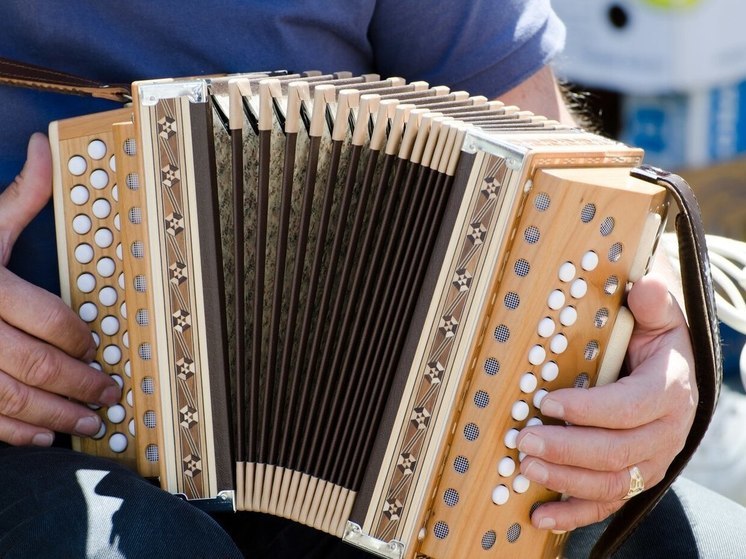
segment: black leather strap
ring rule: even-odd
[[[632,172],[633,176],[659,185],[666,188],[679,207],[679,212],[674,221],[678,238],[682,285],[694,356],[695,374],[699,392],[699,401],[694,421],[683,450],[676,457],[670,466],[663,481],[630,500],[615,516],[591,552],[591,559],[607,558],[616,551],[660,500],[696,450],[710,422],[718,398],[722,377],[722,363],[718,324],[709,261],[699,206],[688,184],[681,177],[650,166],[644,166]]]
[[[5,84],[37,89],[102,98],[125,103],[131,101],[129,86],[120,84],[108,85],[65,73],[18,61],[0,57],[0,84]]]

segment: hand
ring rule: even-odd
[[[518,439],[518,449],[528,454],[521,464],[521,472],[532,481],[569,496],[565,501],[544,504],[533,513],[532,522],[536,527],[566,531],[602,520],[621,508],[630,485],[629,467],[638,466],[648,488],[662,480],[669,465],[683,447],[694,418],[698,398],[689,334],[683,314],[675,300],[668,292],[669,281],[660,275],[650,275],[638,280],[629,293],[628,304],[637,321],[627,353],[629,375],[612,384],[588,389],[563,389],[552,392],[542,401],[541,410],[544,415],[568,422],[567,426],[541,426],[523,429]]]
[[[58,297],[17,277],[6,268],[13,245],[21,232],[49,200],[51,193],[51,157],[48,142],[42,134],[34,134],[29,141],[26,164],[18,177],[0,196],[0,440],[16,445],[32,444],[46,447],[52,444],[55,430],[85,436],[96,434],[102,421],[90,408],[67,399],[94,404],[112,405],[120,398],[120,388],[111,378],[88,365],[96,352],[90,329]]]

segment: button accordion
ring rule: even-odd
[[[633,322],[623,305],[627,286],[645,272],[666,216],[667,198],[664,188],[631,175],[643,152],[488,99],[421,83],[367,76],[270,73],[146,81],[133,84],[130,107],[54,122],[49,129],[54,156],[54,195],[63,297],[91,327],[99,348],[95,364],[123,385],[123,402],[100,411],[105,425],[96,437],[76,441],[79,450],[120,460],[194,502],[280,515],[338,536],[383,557],[558,557],[566,537],[531,527],[530,513],[541,502],[561,497],[523,478],[515,438],[522,426],[543,423],[539,403],[550,390],[613,381],[622,363]]]

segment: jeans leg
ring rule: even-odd
[[[212,518],[180,499],[160,490],[130,471],[111,462],[64,449],[20,448],[0,448],[0,556],[6,558],[51,557],[70,557],[91,559],[178,558],[240,558],[241,554],[228,536]]]

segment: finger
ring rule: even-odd
[[[34,337],[47,342],[71,356],[87,362],[93,359],[96,348],[89,327],[66,305],[56,296],[45,290],[23,280],[4,268],[0,267],[0,320]]]
[[[81,402],[105,405],[111,405],[118,401],[120,396],[120,389],[117,383],[109,376],[68,355],[54,347],[0,322],[0,347],[13,348],[13,350],[0,352],[0,370],[5,371],[23,384],[33,387],[39,387],[48,392],[70,397]]]
[[[14,446],[19,446],[30,445],[44,447],[48,447],[52,445],[54,441],[54,433],[52,430],[32,425],[10,417],[0,416],[0,440]]]
[[[670,453],[672,457],[679,449],[670,436],[672,429],[667,422],[660,420],[633,430],[612,430],[572,426],[553,426],[529,427],[522,430],[517,439],[518,449],[529,456],[539,458],[552,463],[579,467],[603,472],[623,470],[630,465]]]
[[[601,521],[623,507],[624,501],[607,502],[591,501],[571,497],[566,500],[546,503],[538,507],[531,516],[532,523],[536,528],[564,531],[569,531]]]
[[[22,422],[51,430],[85,436],[91,436],[97,433],[101,425],[101,420],[96,413],[86,407],[40,389],[22,383],[6,373],[0,370],[0,415],[13,418]]]
[[[600,471],[548,463],[540,459],[528,457],[521,462],[521,473],[532,482],[537,483],[553,491],[585,500],[609,502],[622,500],[628,493],[630,488],[630,473],[627,467],[614,471]],[[652,486],[659,482],[663,476],[657,472],[663,469],[653,462],[645,461],[636,465],[640,471],[647,486]]]
[[[577,388],[559,389],[549,393],[543,400],[540,408],[543,415],[565,421],[574,425],[584,425],[614,429],[630,429],[650,423],[669,412],[664,406],[668,401],[661,396],[666,395],[665,376],[661,374],[640,374],[634,376],[624,377],[613,383],[588,389]],[[661,355],[659,364],[657,359],[650,366],[650,371],[665,371],[667,356]]]
[[[0,260],[1,264],[6,264],[9,257],[12,246],[20,233],[39,212],[49,200],[51,193],[51,154],[48,141],[43,134],[37,133],[30,138],[27,150],[27,160],[21,172],[0,196],[0,239],[2,254]]]

